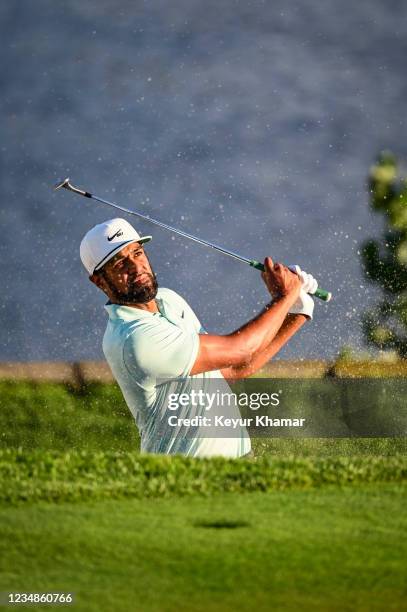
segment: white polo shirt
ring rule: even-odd
[[[127,404],[134,417],[141,436],[141,452],[188,455],[194,457],[214,456],[241,457],[251,450],[250,439],[244,426],[233,430],[233,437],[208,437],[207,428],[197,427],[186,429],[182,426],[176,427],[169,425],[169,415],[188,417],[210,415],[213,420],[224,411],[214,403],[209,414],[204,406],[188,405],[182,407],[182,412],[171,412],[168,407],[169,394],[191,394],[191,389],[201,388],[205,392],[233,393],[219,370],[191,376],[189,374],[196,359],[199,347],[199,333],[205,333],[197,317],[185,300],[174,291],[162,287],[157,291],[156,302],[160,312],[154,313],[136,308],[111,304],[105,305],[109,318],[103,341],[103,352],[122,391]],[[240,417],[238,407],[228,405],[227,416]]]

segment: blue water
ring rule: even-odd
[[[366,176],[376,154],[385,147],[407,160],[406,116],[407,5],[403,1],[361,0],[290,2],[202,2],[195,0],[151,3],[105,0],[59,2],[19,0],[0,4],[1,50],[1,233],[2,290],[0,360],[58,359],[70,360],[102,358],[101,339],[105,327],[104,297],[88,281],[79,258],[79,241],[90,226],[112,216],[111,210],[66,192],[53,194],[51,184],[68,175],[80,186],[257,259],[270,255],[286,264],[297,263],[314,274],[336,296],[329,306],[318,303],[315,318],[283,352],[281,357],[333,357],[345,343],[361,348],[360,315],[377,297],[377,291],[363,279],[357,252],[363,240],[381,231],[381,220],[369,212]],[[228,333],[253,316],[268,299],[257,271],[141,222],[136,227],[155,236],[148,250],[161,285],[176,289],[191,303],[207,329],[214,333]]]

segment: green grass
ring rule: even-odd
[[[264,438],[252,439],[252,447],[256,457],[290,456],[307,457],[349,457],[392,456],[400,454],[407,455],[407,437],[391,438],[356,438],[272,438],[268,439]]]
[[[177,457],[140,455],[136,453],[107,453],[86,451],[71,453],[43,451],[26,452],[9,450],[0,453],[0,501],[4,503],[32,502],[42,500],[53,501],[120,498],[127,497],[169,497],[199,495],[211,495],[223,492],[236,492],[245,493],[258,491],[267,492],[284,489],[321,487],[328,484],[341,485],[380,482],[407,482],[407,457],[403,455],[384,457],[285,457],[232,460],[216,458],[206,460]]]
[[[96,383],[88,386],[82,393],[61,384],[2,381],[0,385],[0,449],[21,448],[25,450],[42,449],[64,451],[70,450],[123,451],[139,450],[139,437],[134,421],[117,385]],[[322,430],[319,437],[315,434],[308,438],[262,438],[253,440],[254,452],[259,456],[295,454],[308,456],[327,455],[383,454],[388,455],[407,451],[407,438],[369,438],[345,437],[327,438]],[[275,381],[273,389],[278,389],[282,383],[287,402],[302,406],[301,410],[311,415],[310,422],[316,420],[321,424],[326,423],[329,431],[347,431],[341,415],[339,398],[344,396],[344,406],[349,408],[349,399],[344,381],[308,380]],[[371,391],[372,416],[379,431],[386,428],[386,413],[393,424],[400,414],[400,426],[405,433],[403,401],[405,397],[403,392],[405,381],[397,380],[398,388],[391,382],[374,381],[366,387],[365,381],[353,381],[353,393],[357,396],[364,392]],[[259,390],[259,384],[267,384],[270,391],[270,382],[249,380],[235,390]],[[336,399],[332,403],[330,398],[333,393]]]
[[[406,597],[407,517],[405,511],[406,485],[377,484],[342,488],[333,487],[304,491],[299,490],[246,494],[220,494],[207,499],[196,497],[167,499],[111,501],[54,505],[45,503],[0,509],[3,536],[0,544],[1,590],[72,591],[77,595],[74,610],[90,612],[124,611],[161,612],[296,611],[300,610],[350,612],[400,612],[407,609]]]
[[[64,384],[2,381],[0,385],[0,425],[1,435],[0,444],[2,448],[19,448],[32,449],[37,448],[61,450],[69,449],[132,450],[139,449],[139,436],[130,412],[117,385],[107,384],[93,384],[88,386],[84,392],[78,392]]]
[[[263,438],[253,440],[255,460],[197,459],[140,455],[138,432],[117,386],[95,384],[80,393],[60,384],[4,382],[0,384],[0,530],[0,591],[73,591],[78,599],[73,610],[95,612],[200,612],[291,611],[370,612],[407,611],[406,596],[407,517],[404,509],[407,489],[407,438]],[[297,401],[299,396],[308,410],[320,392],[325,399],[318,407],[321,415],[336,383],[322,381],[318,384],[293,382],[286,395]],[[401,388],[390,385],[372,403],[375,422],[380,423],[388,410],[397,420],[400,410]],[[326,414],[342,428],[340,403]],[[346,387],[340,387],[348,410],[351,404]],[[57,608],[34,606],[36,610]]]

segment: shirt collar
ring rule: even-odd
[[[149,311],[138,308],[116,304],[113,304],[109,302],[105,305],[105,308],[108,313],[110,320],[120,319],[124,321],[133,321],[154,316],[161,313],[164,313],[164,306],[162,298],[157,297],[155,298],[159,311],[158,313],[153,313]]]

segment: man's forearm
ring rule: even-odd
[[[263,312],[234,332],[224,336],[208,335],[201,335],[198,354],[190,373],[192,375],[198,374],[202,372],[234,367],[243,367],[251,362],[256,354],[264,351],[275,337],[283,324],[288,312],[296,298],[295,294],[282,297],[272,302]]]
[[[248,361],[252,360],[256,354],[261,353],[266,349],[277,335],[283,324],[294,301],[291,296],[284,296],[273,301],[255,318],[250,321],[234,332],[228,335],[229,338],[234,340],[236,344],[240,344],[250,357]]]
[[[237,379],[250,376],[256,372],[270,360],[306,322],[307,317],[301,314],[288,314],[276,335],[262,351],[255,353],[251,361],[247,364],[243,366],[225,368],[222,373],[226,379]]]

